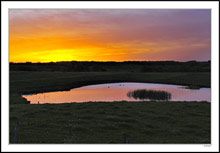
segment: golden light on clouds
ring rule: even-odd
[[[10,62],[43,62],[70,61],[74,60],[79,61],[126,61],[133,60],[137,61],[152,60],[177,60],[181,61],[192,60],[210,60],[210,10],[113,10],[34,10],[10,9],[10,27],[9,54]]]

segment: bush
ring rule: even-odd
[[[128,98],[129,97],[132,97],[136,99],[145,100],[143,99],[156,100],[169,100],[171,97],[171,93],[164,91],[149,90],[143,89],[137,89],[139,90],[135,90],[127,93]]]

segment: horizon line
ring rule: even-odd
[[[156,60],[152,61],[148,60],[144,61],[134,61],[136,60],[132,61],[78,61],[74,60],[70,61],[57,61],[53,62],[55,61],[45,62],[33,62],[29,61],[23,62],[8,62],[11,63],[34,63],[32,64],[37,63],[54,63],[69,62],[95,62],[99,63],[103,62],[101,63],[113,62],[117,63],[130,62],[183,62],[181,63],[186,62],[207,62],[211,61],[211,59],[209,60],[200,61],[196,60],[183,61],[167,60],[162,60],[154,61]]]

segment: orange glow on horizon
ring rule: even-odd
[[[185,16],[185,20],[179,20],[178,10],[176,14],[172,12],[159,10],[155,11],[155,15],[152,16],[152,11],[142,10],[115,10],[116,14],[108,10],[21,10],[10,10],[9,39],[9,62],[47,62],[70,61],[129,61],[178,60],[182,61],[187,60],[206,60],[210,59],[210,25],[206,23],[208,19],[209,12],[207,12],[207,20],[202,16],[198,16],[202,13],[193,12],[189,15],[184,12],[180,12]],[[198,28],[195,19],[198,20],[198,24],[205,22],[207,27]],[[168,22],[171,17],[173,25]],[[166,14],[172,16],[166,19]],[[197,30],[190,30],[195,27]],[[204,34],[200,34],[204,31]]]

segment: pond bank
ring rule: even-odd
[[[118,83],[114,83],[100,84],[85,86],[79,88],[75,88],[68,91],[62,91],[48,92],[26,95],[21,96],[25,98],[32,104],[57,103],[67,103],[76,102],[81,103],[91,101],[97,102],[101,101],[105,102],[106,101],[153,101],[157,100],[168,101],[211,101],[211,93],[210,88],[204,88],[195,90],[189,89],[185,89],[185,86],[165,84],[147,83],[125,82]]]
[[[186,86],[195,85],[201,87],[210,87],[210,72],[197,72],[193,73],[189,72],[189,73],[185,72],[177,73],[179,72],[168,73],[160,72],[162,73],[157,72],[153,73],[142,73],[114,72],[71,72],[40,72],[10,71],[10,104],[20,103],[24,103],[26,99],[22,99],[21,96],[23,94],[29,94],[45,92],[54,91],[62,91],[83,86],[104,83],[127,82],[159,83],[169,84],[184,85],[188,85]]]

